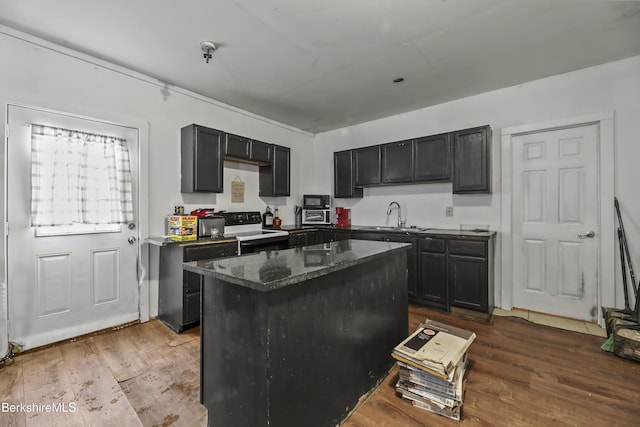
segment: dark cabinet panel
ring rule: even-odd
[[[272,164],[268,166],[260,166],[259,173],[259,196],[290,196],[290,148],[276,145],[272,145],[273,157]]]
[[[419,253],[419,263],[420,267],[419,278],[419,293],[418,297],[423,301],[427,301],[434,304],[428,304],[443,309],[448,310],[447,290],[447,261],[445,253],[436,253],[421,250]]]
[[[418,289],[418,293],[417,297],[428,305],[441,309],[448,310],[447,286],[447,267],[446,242],[444,239],[422,238],[419,241],[419,249],[418,256],[419,262]]]
[[[260,141],[255,140],[251,140],[250,156],[250,160],[257,162],[266,163],[270,163],[272,155],[273,148],[272,144],[268,144]]]
[[[231,134],[227,134],[225,141],[225,149],[224,153],[226,157],[229,157],[241,159],[250,159],[250,148],[251,140],[247,138],[240,136]]]
[[[218,258],[237,255],[237,243],[232,241],[227,243],[214,243],[206,245],[181,246],[177,244],[172,244],[160,248],[160,260],[158,318],[173,330],[178,333],[199,324],[200,316],[200,295],[202,276],[196,273],[184,271],[182,267],[183,262]]]
[[[358,186],[381,184],[381,153],[380,146],[376,145],[357,149],[354,150],[355,180],[355,185]]]
[[[413,179],[416,181],[451,181],[451,133],[436,135],[419,138],[414,141],[414,160]]]
[[[363,198],[363,188],[355,188],[355,171],[353,157],[353,150],[347,150],[334,153],[334,198]]]
[[[218,193],[223,192],[223,144],[224,132],[200,126],[194,124],[181,129],[181,192],[209,192]]]
[[[418,274],[417,267],[417,262],[418,250],[417,239],[415,236],[411,236],[389,233],[391,234],[386,234],[384,240],[390,242],[410,243],[412,246],[407,254],[408,297],[413,298],[418,295],[418,282],[417,278]]]
[[[491,179],[490,172],[490,152],[489,148],[491,135],[490,127],[485,126],[454,132],[453,165],[453,194],[476,193],[491,193],[490,181]]]
[[[413,169],[414,165],[413,158],[413,142],[409,140],[385,144],[381,145],[382,165],[382,183],[394,183],[409,182],[413,180]]]
[[[479,311],[487,312],[488,308],[488,286],[487,263],[485,258],[479,258],[454,255],[450,254],[448,262],[449,274],[450,304],[456,306]]]

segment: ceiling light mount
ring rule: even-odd
[[[209,61],[212,57],[213,51],[214,53],[216,49],[216,45],[213,42],[209,41],[201,41],[200,44],[201,49],[204,53],[203,56],[207,62],[205,63],[209,63]]]

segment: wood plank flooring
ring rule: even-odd
[[[619,358],[600,349],[603,338],[534,324],[522,319],[495,317],[491,323],[479,322],[410,305],[410,333],[427,317],[476,331],[477,337],[469,352],[470,363],[466,378],[462,421],[456,422],[410,406],[395,393],[396,367],[343,423],[343,427],[404,426],[574,426],[597,425],[640,426],[640,364]],[[199,402],[199,330],[195,329],[178,335],[156,320],[17,355],[15,363],[0,370],[0,426],[206,426],[207,412]],[[66,412],[47,412],[46,404],[65,405]],[[20,411],[7,410],[7,405],[35,405]]]

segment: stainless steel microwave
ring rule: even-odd
[[[303,195],[303,209],[331,209],[331,204],[330,195]]]
[[[331,209],[302,209],[302,225],[328,225],[332,224],[332,214]]]

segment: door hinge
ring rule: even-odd
[[[9,138],[10,134],[10,127],[8,123],[6,123],[5,126],[5,138]]]

